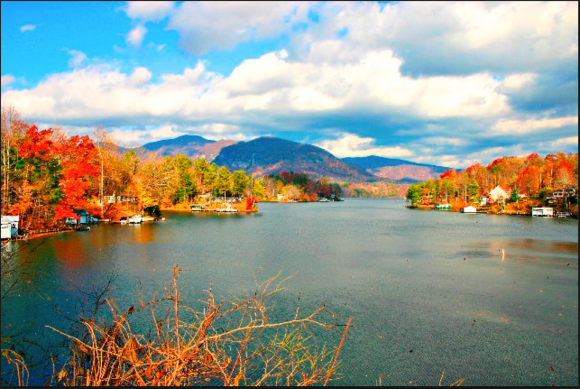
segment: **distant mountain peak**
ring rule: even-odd
[[[249,173],[261,176],[271,174],[277,174],[283,171],[289,171],[308,174],[314,178],[326,177],[332,180],[339,181],[364,182],[374,179],[373,175],[355,166],[348,165],[325,150],[313,145],[296,142],[270,136],[264,136],[245,142],[240,142],[234,145],[223,148],[214,162],[227,167],[233,171],[242,169]]]

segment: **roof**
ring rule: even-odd
[[[498,189],[500,189],[505,192],[508,193],[512,192],[512,189],[506,186],[500,185],[499,185],[489,192],[492,192]]]

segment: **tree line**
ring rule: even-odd
[[[127,208],[135,212],[150,211],[179,204],[189,204],[195,201],[196,196],[204,194],[213,199],[237,197],[249,199],[252,204],[258,200],[277,200],[279,195],[291,201],[315,201],[320,197],[341,197],[340,187],[323,178],[313,183],[305,174],[283,172],[278,175],[270,175],[263,178],[256,178],[242,170],[231,172],[225,167],[211,163],[204,158],[192,159],[184,155],[160,157],[153,153],[139,155],[134,149],[124,149],[117,146],[111,136],[100,126],[89,136],[69,135],[59,127],[40,130],[36,125],[26,122],[13,107],[3,107],[1,113],[1,157],[2,169],[1,196],[2,214],[20,215],[20,229],[25,232],[62,226],[66,218],[79,218],[73,211],[84,208],[96,217],[105,218],[116,210]]]
[[[568,193],[570,189],[578,187],[578,154],[560,152],[553,154],[549,154],[542,158],[539,154],[535,153],[523,157],[515,156],[508,156],[496,159],[491,164],[484,166],[478,163],[469,167],[463,171],[447,170],[437,179],[414,184],[409,187],[406,198],[416,205],[423,203],[452,202],[462,205],[481,202],[482,198],[487,197],[490,191],[496,187],[501,186],[511,190],[511,200],[517,202],[519,198],[542,200],[546,200],[557,191]]]

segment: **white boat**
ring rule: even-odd
[[[318,201],[320,202],[329,202],[331,201],[327,198],[323,198]]]

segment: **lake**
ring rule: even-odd
[[[339,203],[280,204],[260,203],[260,213],[248,215],[217,215],[165,212],[166,221],[140,225],[98,225],[89,231],[54,235],[32,252],[24,251],[22,256],[33,261],[23,269],[30,281],[24,292],[3,306],[2,329],[26,326],[40,343],[56,337],[45,325],[66,329],[64,320],[54,312],[53,305],[58,305],[63,313],[75,315],[83,289],[104,283],[110,273],[118,274],[114,293],[121,307],[129,307],[140,285],[149,294],[170,283],[174,263],[187,270],[179,279],[184,299],[199,300],[210,286],[219,297],[253,292],[257,281],[263,281],[275,275],[292,276],[286,285],[291,289],[277,300],[281,317],[294,310],[299,297],[304,310],[313,309],[323,303],[345,321],[351,315],[354,321],[343,351],[342,384],[376,385],[380,375],[384,385],[437,385],[444,370],[446,385],[462,377],[468,385],[578,385],[578,220],[465,214],[405,209],[403,200],[348,199]],[[503,262],[501,250],[505,250],[506,258]],[[23,243],[12,243],[15,249]]]

